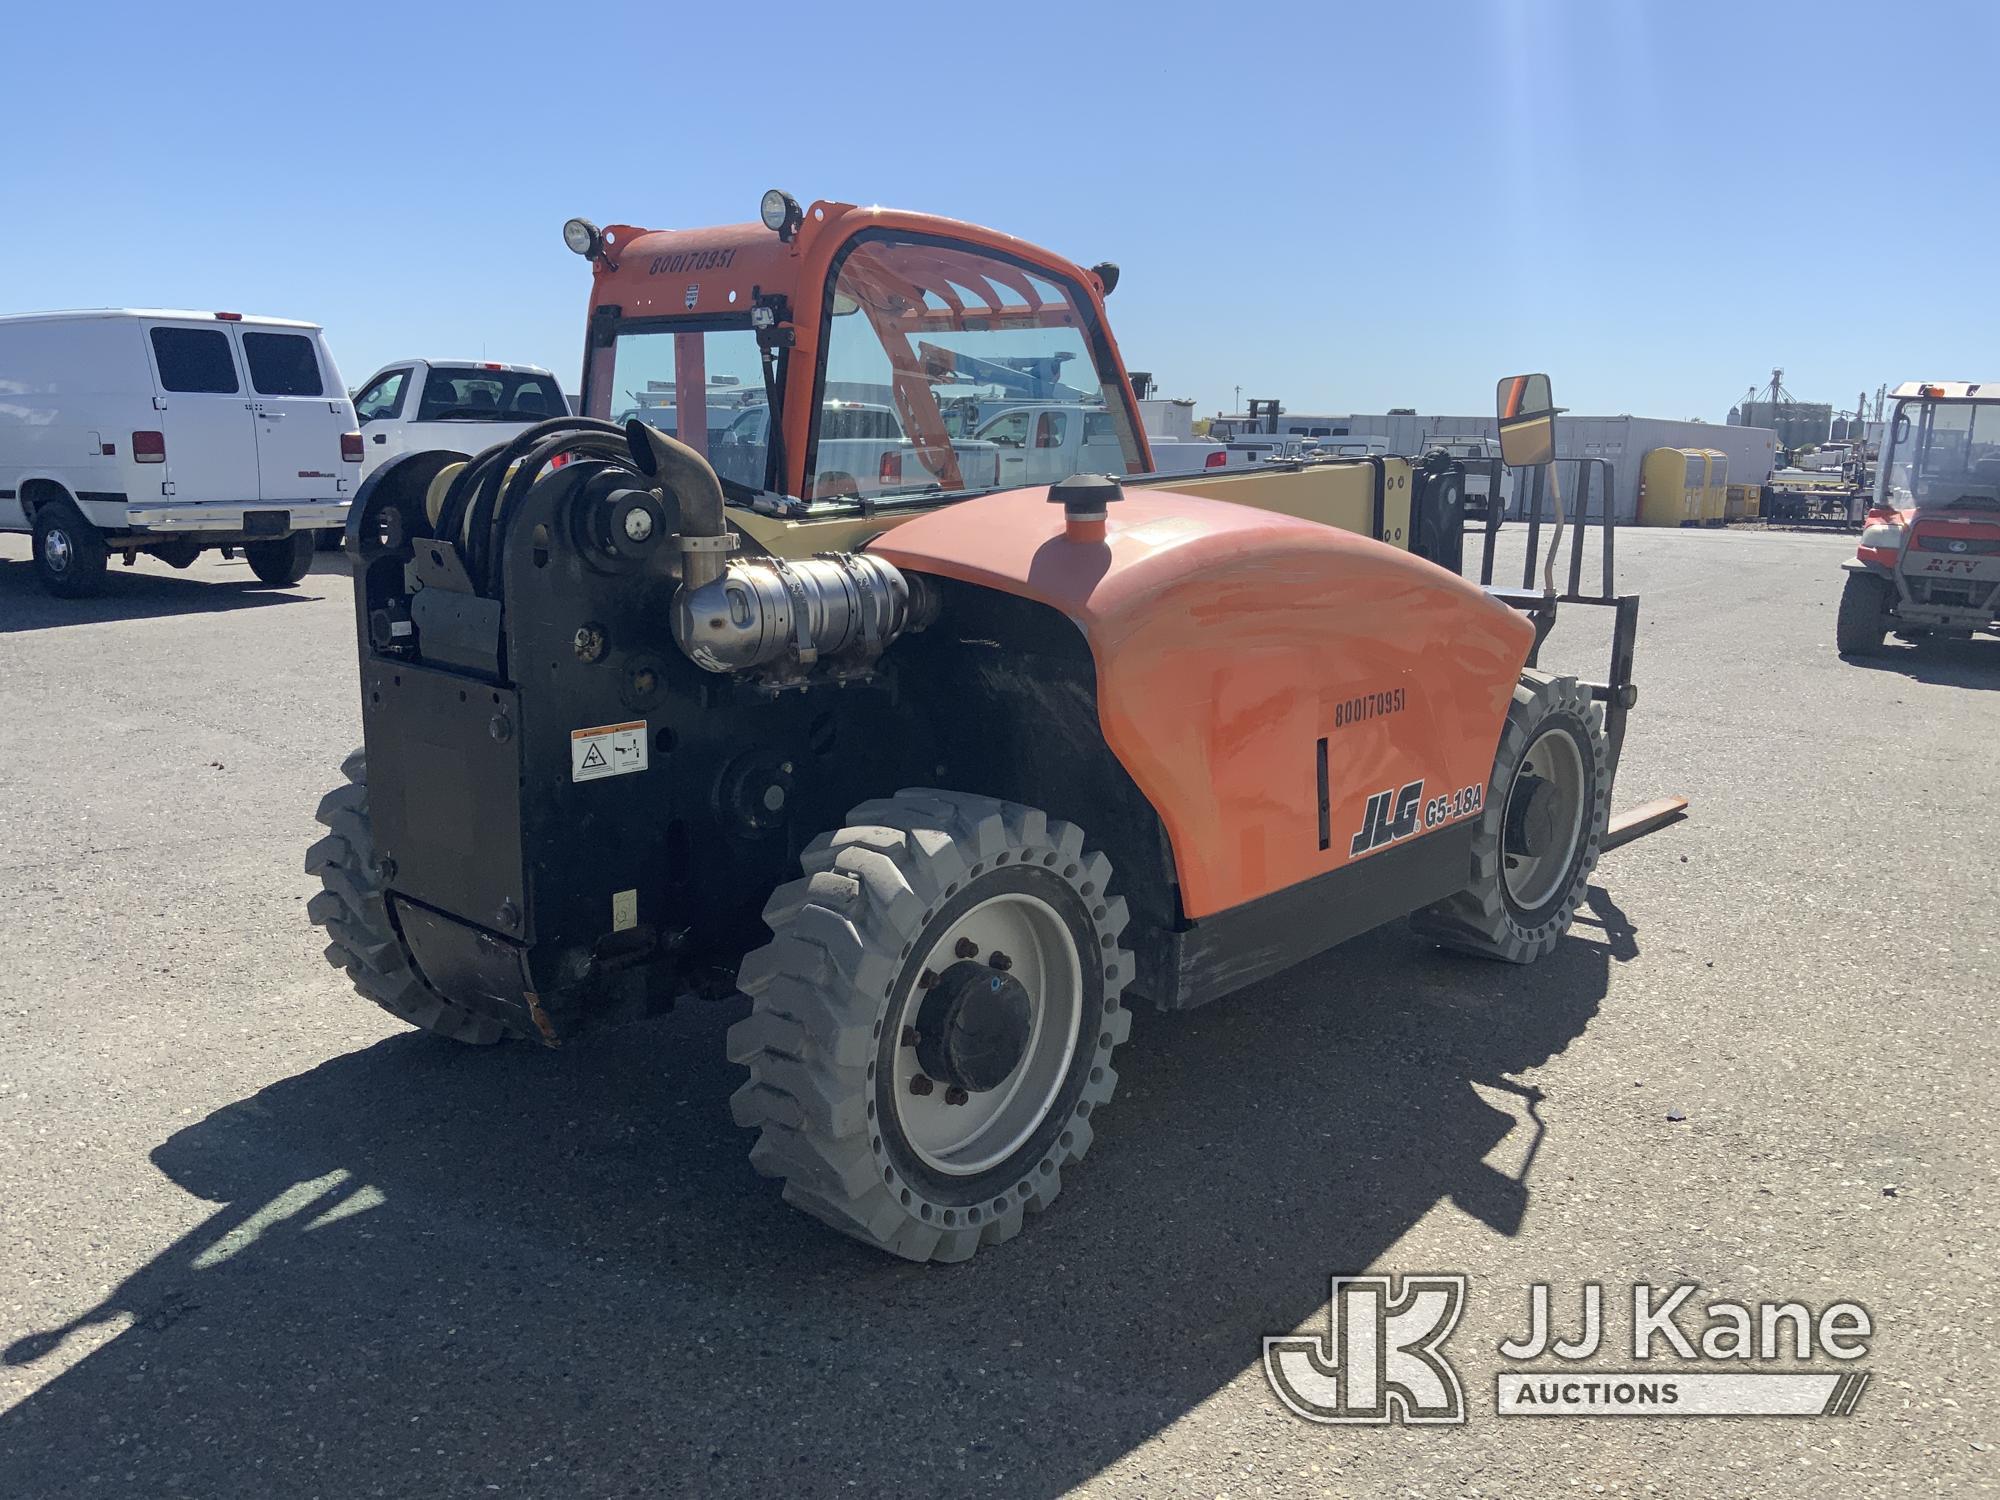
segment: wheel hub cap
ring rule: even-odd
[[[72,547],[66,532],[55,528],[46,533],[44,545],[45,558],[51,570],[57,572],[66,571],[70,562]]]
[[[1571,862],[1586,832],[1588,777],[1582,753],[1569,733],[1553,728],[1531,742],[1510,788],[1502,828],[1503,875],[1509,898],[1523,911],[1538,911],[1554,900],[1569,878]]]
[[[1033,1002],[1026,988],[1011,975],[975,961],[954,963],[926,993],[917,1017],[917,1058],[925,1073],[937,1082],[982,1094],[1003,1084],[1025,1056],[1033,1025]]]
[[[1064,919],[1044,900],[1024,892],[1008,892],[979,903],[927,937],[913,968],[937,977],[921,989],[914,980],[891,1024],[905,1029],[884,1093],[910,1148],[928,1168],[950,1176],[974,1176],[1008,1159],[1046,1118],[1063,1085],[1082,1032],[1083,969],[1080,956]]]
[[[1508,809],[1507,852],[1518,855],[1537,856],[1546,853],[1557,838],[1558,794],[1550,781],[1530,773],[1524,773]]]

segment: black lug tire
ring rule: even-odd
[[[1530,669],[1523,671],[1507,713],[1489,787],[1472,844],[1472,880],[1462,891],[1413,914],[1409,921],[1418,934],[1454,951],[1521,964],[1531,963],[1551,952],[1568,930],[1598,859],[1607,822],[1611,779],[1602,708],[1575,678],[1554,676]],[[1567,732],[1577,741],[1584,772],[1582,829],[1563,882],[1549,900],[1534,912],[1521,912],[1506,892],[1503,833],[1510,792],[1532,746],[1547,732]]]
[[[107,569],[108,550],[101,535],[73,505],[66,501],[49,501],[36,508],[32,530],[32,550],[36,573],[44,588],[55,597],[75,599],[93,596],[100,591]],[[60,567],[51,561],[51,537],[61,538],[53,550],[62,560]]]
[[[374,855],[367,794],[365,753],[358,748],[341,764],[345,783],[324,795],[315,817],[331,831],[307,849],[304,870],[319,877],[323,888],[308,904],[309,920],[323,928],[330,940],[323,953],[329,963],[346,973],[359,994],[410,1025],[457,1042],[482,1046],[521,1034],[500,1021],[476,1014],[445,999],[423,981],[389,916]]]
[[[312,532],[296,532],[283,538],[246,543],[243,549],[245,557],[253,573],[265,586],[286,587],[298,583],[311,568],[314,550],[314,538]]]
[[[1111,1051],[1130,1034],[1130,1014],[1120,998],[1133,973],[1134,957],[1117,943],[1127,920],[1126,901],[1105,893],[1112,867],[1102,853],[1085,850],[1082,830],[1020,804],[932,789],[910,789],[854,808],[840,832],[819,836],[802,854],[803,877],[774,891],[763,913],[774,941],[746,956],[737,979],[753,1010],[730,1030],[727,1055],[752,1075],[731,1099],[736,1123],[760,1132],[750,1160],[761,1175],[783,1178],[785,1201],[843,1234],[911,1261],[960,1261],[1019,1233],[1026,1213],[1046,1209],[1062,1188],[1062,1169],[1081,1160],[1094,1140],[1091,1118],[1117,1087]],[[893,1103],[883,1108],[881,1060],[897,1046],[892,1018],[908,1001],[927,948],[923,935],[947,931],[953,907],[1025,878],[1059,908],[1069,908],[1085,986],[1078,997],[1080,1033],[1068,1075],[1035,1133],[1004,1162],[946,1184],[911,1166],[899,1151]]]
[[[1874,654],[1882,648],[1889,625],[1889,587],[1883,580],[1867,573],[1849,572],[1846,577],[1836,617],[1836,645],[1841,656],[1858,656]]]

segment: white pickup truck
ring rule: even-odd
[[[1010,408],[989,418],[977,429],[976,438],[998,446],[1001,485],[1008,487],[1051,484],[1078,473],[1124,474],[1125,458],[1111,416],[1105,408],[1057,404],[1038,404]],[[1179,439],[1149,434],[1155,474],[1188,474],[1222,466],[1227,456],[1221,444],[1198,438]]]
[[[569,414],[567,404],[555,376],[544,368],[518,364],[410,359],[385,366],[360,387],[353,401],[363,437],[364,475],[399,454],[440,449],[475,452],[512,438],[535,423]]]
[[[871,499],[893,493],[916,493],[935,482],[917,459],[898,414],[887,404],[835,399],[822,403],[812,499],[849,494]],[[745,409],[719,436],[711,439],[709,456],[719,476],[754,489],[763,489],[769,441],[769,406],[757,405]],[[985,490],[1000,487],[1003,480],[1000,450],[990,441],[958,439],[951,442],[966,489]]]

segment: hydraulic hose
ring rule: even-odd
[[[1565,522],[1558,463],[1552,460],[1549,465],[1549,482],[1554,510],[1553,532],[1544,567],[1544,593],[1553,596],[1557,592],[1554,581],[1556,562],[1563,543]]]
[[[507,442],[486,449],[465,465],[447,490],[436,525],[437,535],[457,541],[462,538],[467,542],[467,573],[484,593],[488,590],[488,561],[504,535],[504,514],[499,505],[501,490],[510,470],[529,453],[559,435],[564,439],[524,477],[530,484],[549,456],[585,445],[577,440],[598,433],[623,438],[623,430],[611,422],[585,417],[558,417],[532,425]]]

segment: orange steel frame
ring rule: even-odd
[[[823,201],[811,204],[789,243],[759,223],[667,232],[620,224],[605,227],[605,252],[593,262],[591,342],[585,349],[584,385],[587,414],[606,418],[611,411],[612,348],[594,344],[601,310],[617,308],[619,321],[676,319],[696,323],[747,316],[759,297],[783,296],[791,312],[777,330],[791,341],[781,399],[784,470],[777,478],[782,493],[803,497],[821,365],[830,276],[837,261],[858,236],[877,232],[947,241],[932,268],[943,273],[957,248],[1004,257],[1076,288],[1091,326],[1085,332],[1107,350],[1144,470],[1152,465],[1137,404],[1104,309],[1105,288],[1097,275],[1048,250],[983,227],[933,215]],[[905,287],[919,309],[890,321],[898,334],[953,327],[963,305],[946,287]],[[917,446],[949,470],[954,460],[941,425],[926,431],[927,388],[915,405]],[[985,273],[1027,298],[1028,309],[1012,314],[1033,323],[1041,304],[1024,277],[1010,280],[1002,270]],[[905,399],[945,368],[905,365],[896,371]],[[921,309],[922,290],[936,290],[948,309]],[[878,333],[888,331],[874,308],[869,309]],[[681,436],[703,448],[705,432]]]

